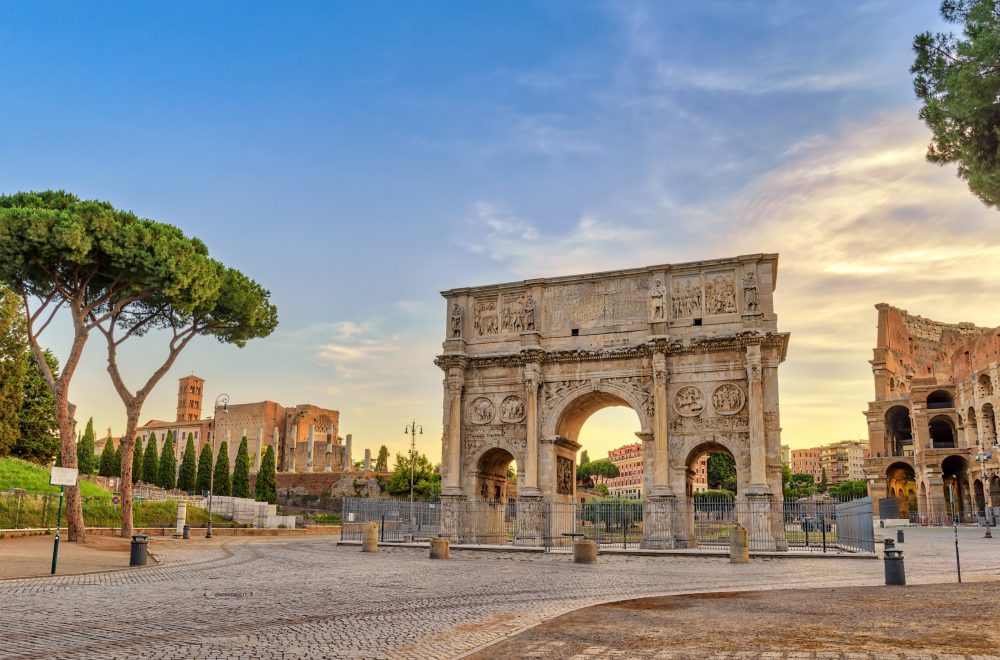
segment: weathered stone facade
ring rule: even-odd
[[[994,410],[1000,403],[995,389],[1000,361],[1000,329],[988,329],[969,323],[950,324],[933,321],[883,303],[875,306],[878,311],[878,335],[872,363],[876,395],[866,411],[871,457],[865,461],[865,474],[878,516],[889,517],[917,515],[927,519],[948,518],[954,510],[966,518],[984,514],[984,507],[1000,505],[1000,480],[997,476],[998,451],[990,451],[997,438]],[[976,461],[989,454],[987,462]]]
[[[507,465],[517,462],[517,498],[569,502],[575,499],[575,468],[579,431],[590,415],[607,406],[626,406],[636,412],[644,457],[644,493],[647,515],[676,510],[675,501],[690,499],[693,487],[692,464],[707,451],[726,451],[735,457],[740,498],[781,498],[781,465],[777,367],[785,358],[789,335],[778,332],[772,297],[777,269],[777,254],[758,254],[726,259],[446,290],[446,339],[436,363],[444,372],[443,496],[468,500],[507,500]],[[669,520],[647,521],[648,545],[672,547],[693,542],[693,509],[685,525]]]
[[[247,436],[252,472],[258,470],[265,447],[275,446],[277,470],[291,472],[338,472],[351,465],[350,449],[339,436],[339,411],[306,404],[287,408],[273,401],[226,405],[215,409],[212,417],[201,419],[203,380],[193,375],[181,378],[179,383],[177,420],[172,422],[151,420],[137,430],[145,438],[154,437],[160,451],[168,431],[172,431],[175,439],[174,449],[179,461],[183,453],[188,433],[192,434],[197,450],[213,442],[217,452],[223,441],[227,442],[230,465],[234,464],[241,438]]]

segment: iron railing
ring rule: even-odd
[[[381,542],[417,541],[441,534],[451,537],[453,543],[501,546],[568,547],[574,538],[594,539],[602,548],[666,547],[725,551],[729,547],[732,530],[737,523],[748,529],[751,551],[874,552],[874,529],[870,497],[841,503],[833,500],[811,501],[696,500],[674,499],[665,515],[644,517],[644,503],[638,500],[590,501],[584,503],[516,500],[435,502],[358,498],[344,498],[341,521],[341,539],[360,542],[364,522],[377,522]],[[653,526],[669,524],[669,528],[657,529]]]

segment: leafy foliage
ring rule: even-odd
[[[607,459],[599,459],[595,461],[582,462],[576,469],[576,478],[578,482],[582,482],[587,487],[593,487],[595,477],[613,478],[619,476],[620,472],[617,466],[611,461]],[[581,456],[585,456],[585,451]]]
[[[835,485],[829,488],[829,494],[834,497],[840,499],[853,499],[865,497],[868,493],[866,480],[847,480],[840,484]]]
[[[177,484],[178,489],[189,493],[194,491],[196,486],[197,472],[197,457],[194,443],[193,434],[189,432],[183,456]]]
[[[206,443],[202,448],[199,456],[195,489],[197,493],[207,494],[211,486],[210,481],[212,477],[213,463],[210,444]]]
[[[389,450],[385,445],[381,445],[379,451],[375,464],[374,469],[375,472],[388,472],[388,468]]]
[[[276,503],[277,496],[276,489],[275,460],[274,448],[271,446],[267,446],[263,454],[260,467],[255,483],[255,491],[254,495],[256,500],[272,504]]]
[[[142,481],[148,484],[153,485],[157,484],[158,476],[159,478],[158,466],[159,461],[157,452],[155,435],[151,434],[147,439],[146,447],[142,465]]]
[[[138,482],[142,479],[143,457],[143,441],[142,436],[136,436],[135,445],[133,453],[132,461],[131,480],[133,484]]]
[[[231,477],[229,469],[228,444],[224,440],[219,448],[214,469],[213,478],[213,487],[212,491],[214,495],[229,496],[232,488]]]
[[[11,291],[4,287],[0,287],[0,457],[11,454],[18,439],[20,422],[19,412],[22,406],[28,361],[28,354],[24,339],[24,318],[20,299]]]
[[[116,452],[112,438],[108,437],[104,445],[101,455],[98,475],[106,477],[116,476],[117,473],[115,469],[115,456]]]
[[[439,497],[441,488],[441,477],[437,469],[424,454],[417,453],[412,457],[413,463],[413,491],[415,496],[428,499]],[[400,453],[397,453],[395,464],[386,485],[386,491],[391,495],[400,496],[409,494],[410,490],[411,458]]]
[[[23,383],[23,395],[19,412],[20,434],[13,447],[11,454],[39,464],[48,464],[59,452],[59,439],[58,426],[55,415],[55,402],[53,393],[46,382],[42,372],[37,363],[29,357]],[[51,372],[59,371],[59,362],[49,350],[45,350],[42,354]]]
[[[734,491],[713,489],[709,489],[704,491],[694,492],[694,499],[697,501],[712,501],[716,502],[721,501],[725,501],[729,502],[733,501],[735,495]]]
[[[795,498],[808,497],[816,494],[816,486],[814,480],[813,475],[809,473],[792,473],[790,469],[788,471],[788,478],[784,485],[784,493],[787,498]]]
[[[734,458],[726,452],[716,452],[709,455],[707,468],[708,488],[712,490],[726,490],[735,493],[737,488],[737,480],[735,462]]]
[[[157,485],[167,490],[175,489],[177,472],[176,459],[174,451],[173,436],[172,430],[168,430],[166,438],[160,454],[159,461],[157,479]]]
[[[914,74],[914,90],[922,105],[920,116],[934,133],[927,154],[928,161],[943,165],[957,162],[959,177],[967,181],[970,191],[989,206],[1000,207],[1000,2],[996,0],[945,0],[940,7],[943,18],[950,23],[962,25],[962,39],[951,33],[923,33],[916,36],[913,43],[915,59],[910,72]]]
[[[232,495],[235,497],[248,498],[251,496],[250,491],[250,462],[248,450],[248,442],[246,436],[243,436],[236,455],[232,480]]]
[[[85,431],[81,439],[77,444],[77,466],[81,474],[92,474],[96,471],[97,465],[95,454],[95,435],[93,425],[93,418],[89,418],[87,423]]]
[[[610,493],[609,489],[607,485],[603,483],[598,483],[594,488],[595,495],[602,497],[609,497]]]

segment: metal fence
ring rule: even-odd
[[[664,547],[647,543],[661,531],[668,532],[670,548],[727,550],[735,523],[748,529],[751,551],[874,552],[874,531],[870,497],[843,503],[832,501],[757,502],[745,500],[675,500],[666,517],[644,519],[644,504],[640,501],[590,501],[585,503],[517,500],[495,501],[410,502],[403,500],[344,498],[341,522],[341,539],[360,541],[364,522],[378,522],[380,542],[418,541],[444,533],[455,543],[504,546],[568,547],[575,538],[593,539],[603,548]],[[669,518],[670,530],[656,530],[652,526]]]
[[[56,494],[33,494],[21,492],[0,493],[0,529],[46,529],[56,527],[60,495]],[[87,526],[102,527],[116,527],[120,525],[120,508],[112,503],[111,498],[82,497],[86,513],[85,519]],[[64,508],[62,522],[65,526],[67,520],[64,501]]]

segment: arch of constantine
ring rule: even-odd
[[[643,546],[651,548],[691,547],[695,543],[691,463],[706,451],[728,451],[736,460],[738,498],[748,503],[754,533],[768,535],[776,549],[784,549],[782,520],[771,505],[782,497],[777,366],[785,359],[789,334],[778,332],[772,297],[777,275],[777,254],[756,254],[724,259],[453,289],[441,293],[446,300],[446,338],[436,364],[444,371],[443,504],[442,528],[459,529],[462,503],[517,501],[519,535],[554,534],[542,504],[572,503],[576,495],[575,465],[580,429],[591,414],[610,405],[631,408],[637,417],[644,462]],[[512,464],[516,466],[516,485],[507,483]]]

